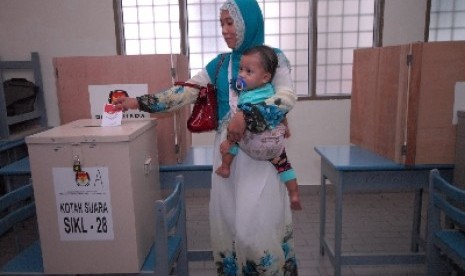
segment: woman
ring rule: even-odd
[[[240,149],[231,167],[230,178],[223,178],[213,172],[210,199],[210,219],[211,241],[218,275],[297,275],[297,267],[294,253],[292,219],[292,215],[285,185],[281,183],[274,167],[270,162],[254,160]],[[278,69],[272,83],[276,90],[276,95],[266,100],[264,105],[247,108],[242,112],[237,112],[237,93],[229,83],[235,84],[242,52],[247,49],[264,43],[264,20],[260,9],[256,0],[228,0],[220,7],[220,19],[223,38],[232,52],[218,56],[207,64],[206,68],[190,79],[189,82],[204,85],[215,82],[217,86],[218,108],[220,122],[215,138],[214,146],[213,169],[221,165],[220,143],[229,135],[230,140],[240,141],[246,128],[252,131],[262,130],[279,122],[283,115],[293,107],[296,101],[296,96],[293,89],[288,60],[280,50],[276,49],[279,59]],[[193,103],[198,95],[198,89],[177,86],[163,92],[135,98],[120,98],[116,104],[117,108],[122,110],[135,109],[151,112],[165,112],[172,111],[186,104]],[[217,67],[220,62],[219,70],[216,76]]]

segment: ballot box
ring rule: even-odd
[[[26,137],[30,160],[40,239],[45,273],[57,274],[130,273],[138,272],[154,240],[155,216],[154,205],[156,200],[160,198],[159,172],[155,119],[139,120],[124,120],[121,126],[101,127],[101,121],[93,119],[82,119]]]

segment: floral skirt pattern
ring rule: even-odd
[[[231,167],[231,174],[229,178],[223,178],[213,173],[212,178],[212,187],[210,201],[210,221],[211,241],[218,275],[231,276],[242,275],[246,276],[251,275],[297,275],[297,264],[294,249],[292,218],[286,187],[279,179],[277,171],[269,161],[256,161],[240,150],[235,158]],[[217,134],[214,145],[213,170],[220,165],[221,159],[219,151],[219,146],[226,133]]]

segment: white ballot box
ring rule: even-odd
[[[40,238],[45,272],[53,274],[120,273],[131,273],[138,272],[154,240],[154,203],[160,196],[159,173],[156,134],[154,119],[140,120],[124,120],[121,126],[101,127],[100,120],[82,119],[33,135],[26,137],[30,159]]]

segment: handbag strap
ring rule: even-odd
[[[221,58],[217,65],[215,73],[215,80],[214,85],[216,86],[218,74],[219,74],[219,71],[222,65],[225,58],[225,55],[227,55],[223,53],[222,55],[221,53]]]
[[[178,81],[174,83],[174,85],[192,87],[190,88],[202,89],[202,86],[201,86],[197,84],[185,82]],[[215,73],[215,80],[214,84],[216,87],[217,78],[219,71],[220,68],[224,60],[224,58],[226,54],[221,54],[221,58],[217,65]]]
[[[174,85],[181,86],[185,86],[193,88],[196,88],[200,90],[203,87],[201,86],[200,85],[186,82],[182,82],[178,81],[174,83]]]

